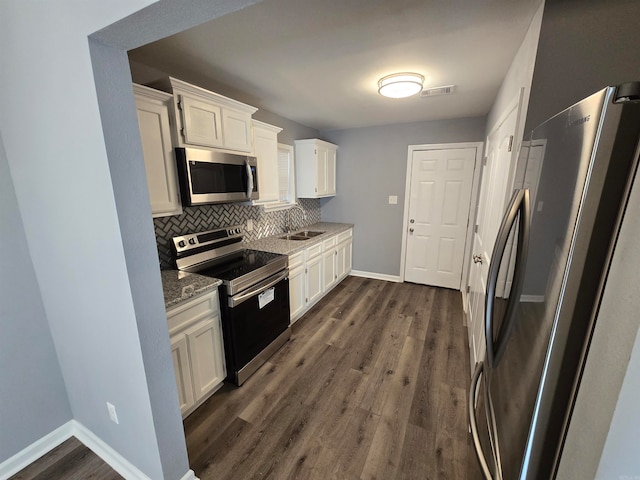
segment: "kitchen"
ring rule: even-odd
[[[151,473],[159,461],[149,458],[148,454],[139,451],[126,437],[141,439],[139,435],[147,435],[152,427],[138,428],[139,432],[133,432],[123,421],[119,432],[97,418],[98,409],[94,418],[91,405],[100,405],[100,414],[104,407],[104,399],[114,394],[116,384],[111,371],[128,372],[126,376],[132,384],[129,394],[136,393],[131,398],[136,399],[145,397],[135,385],[143,385],[151,389],[162,388],[163,383],[172,380],[161,377],[153,365],[159,365],[158,370],[172,368],[165,358],[159,357],[157,362],[150,359],[155,356],[152,339],[144,334],[154,331],[154,327],[142,321],[145,312],[154,316],[149,310],[158,307],[149,306],[149,302],[136,302],[137,295],[149,295],[157,300],[152,305],[158,305],[157,292],[160,282],[150,273],[145,274],[141,264],[153,265],[155,252],[139,247],[141,241],[137,226],[145,221],[144,216],[136,217],[135,212],[126,212],[125,204],[131,199],[129,205],[139,202],[144,198],[136,190],[116,186],[124,177],[118,173],[117,158],[127,158],[130,148],[119,149],[113,144],[107,143],[108,156],[114,164],[107,168],[102,162],[95,165],[97,171],[91,174],[93,195],[86,198],[95,198],[99,205],[80,204],[75,197],[79,192],[61,192],[43,197],[53,187],[39,181],[37,192],[30,191],[27,178],[33,178],[26,166],[13,159],[21,156],[16,153],[16,138],[25,138],[3,114],[2,133],[11,169],[11,174],[20,202],[20,209],[29,241],[29,246],[43,295],[49,322],[53,325],[60,362],[64,365],[64,379],[68,396],[72,399],[73,416],[68,407],[61,406],[56,415],[32,415],[36,427],[17,429],[25,432],[24,445],[29,444],[62,423],[65,418],[79,418],[119,451],[128,455],[140,465],[146,465]],[[51,71],[66,68],[79,78],[75,80],[66,77],[63,83],[56,77],[51,78],[56,89],[46,91],[51,93],[42,105],[52,101],[56,112],[66,112],[70,121],[63,125],[54,125],[55,136],[44,127],[40,130],[42,137],[37,145],[25,141],[20,143],[26,150],[37,148],[28,158],[43,157],[45,152],[57,158],[56,167],[64,166],[70,181],[84,181],[84,177],[78,177],[77,165],[62,160],[69,157],[69,152],[74,152],[70,159],[104,158],[105,147],[95,147],[90,142],[97,138],[100,127],[96,125],[95,93],[84,85],[87,75],[91,76],[84,50],[77,46],[70,29],[54,44],[70,50],[63,56],[51,56],[61,61]],[[68,327],[74,330],[65,335],[65,322],[61,319],[67,316],[68,306],[58,306],[56,298],[69,296],[71,292],[66,290],[65,283],[59,283],[59,272],[65,272],[75,290],[81,283],[88,268],[100,273],[99,287],[104,290],[116,292],[133,290],[126,295],[134,295],[128,307],[119,302],[107,307],[97,294],[89,290],[89,286],[80,289],[84,296],[76,307],[83,317],[102,316],[102,312],[94,312],[90,305],[101,305],[109,315],[110,323],[98,321],[91,325],[93,331],[84,329],[82,322],[74,322]],[[605,26],[610,27],[608,31],[620,31],[620,23],[624,24],[623,19],[633,17],[625,8],[630,8],[628,1],[616,6],[608,4],[600,11],[597,7],[574,12],[575,24],[571,23],[573,35],[581,39],[581,25],[586,23],[596,29],[601,38],[609,38]],[[589,91],[574,93],[575,83],[570,81],[571,76],[566,73],[566,83],[560,83],[554,91],[556,95],[565,90],[564,105],[576,100],[606,84],[627,80],[630,74],[620,69],[633,67],[616,56],[617,50],[610,52],[606,49],[598,55],[598,62],[602,63],[603,77],[589,85]],[[566,56],[559,59],[550,54],[551,50],[539,50],[547,53],[546,64],[547,71],[541,70],[538,84],[534,76],[532,95],[550,91],[544,77],[548,82],[552,74],[562,79],[563,72],[579,73],[582,80],[592,78],[593,72],[579,70],[577,66],[586,64],[582,62],[568,63]],[[5,71],[13,97],[6,97],[7,112],[11,112],[13,119],[19,118],[18,97],[22,102],[30,100],[28,95],[15,95],[15,92],[26,92],[27,87],[37,88],[27,83],[23,85]],[[171,406],[163,405],[161,400],[153,399],[153,414],[147,409],[140,410],[138,418],[146,420],[148,426],[152,418],[162,423],[161,418],[172,418]],[[549,23],[543,25],[541,46],[548,48],[551,43],[558,49],[558,38],[563,38],[557,23],[551,15]],[[106,18],[102,17],[89,22],[79,30],[86,36],[104,26],[105,22],[114,21],[130,13],[125,7]],[[530,114],[537,114],[538,118],[531,121],[539,122],[558,108],[544,104],[558,102],[542,97],[530,106]],[[67,243],[70,238],[78,239],[88,237],[98,241],[101,247],[99,252]],[[2,64],[13,66],[15,72],[26,72],[22,78],[38,78],[38,72],[10,58]],[[158,448],[162,453],[181,449],[166,438],[172,437],[153,433],[153,438],[159,435]],[[46,10],[37,13],[37,18],[41,18],[43,32],[57,35],[58,31],[46,26],[49,16],[57,17],[57,12]],[[17,37],[24,41],[24,48],[38,58],[40,43],[26,38],[26,33]],[[67,217],[66,213],[73,213],[74,219],[87,218],[83,223],[89,222],[91,233],[79,231]],[[67,145],[65,130],[74,125],[82,141]],[[109,169],[115,185],[115,203],[113,195],[97,196],[106,187],[105,180],[109,178]],[[112,355],[118,350],[126,364],[114,371],[105,360],[120,361]],[[52,92],[62,92],[67,83],[73,86],[76,93],[70,105],[70,99]],[[55,178],[59,175],[52,166],[41,165],[46,169],[40,173],[42,179]],[[61,259],[74,259],[79,254],[86,255],[87,262],[81,268]],[[73,366],[73,361],[79,354],[88,371],[83,373]],[[107,57],[114,53],[102,43],[91,47]],[[562,5],[555,7],[558,18],[565,18],[571,5]],[[98,205],[105,212],[100,217],[100,222],[91,220],[91,216]],[[582,51],[575,44],[565,45],[567,53],[578,54]],[[117,269],[118,262],[126,262],[131,262],[126,275]],[[142,345],[135,346],[127,343],[127,338],[138,338],[142,336]],[[619,33],[622,43],[630,43],[634,37],[630,34]],[[136,235],[125,241],[120,235],[127,235],[128,229],[136,230]],[[124,252],[114,249],[112,242],[128,245]],[[622,79],[607,77],[605,72],[621,72]],[[49,390],[55,391],[60,389],[52,374],[48,379],[55,384]],[[130,281],[129,275],[147,279],[141,283]],[[59,260],[47,254],[54,245]],[[118,325],[118,336],[113,335],[108,326]],[[594,22],[593,18],[608,19],[611,24]],[[148,245],[156,243],[152,235],[146,234]],[[48,238],[49,247],[39,242],[37,238]],[[134,309],[139,322],[123,319],[130,319]],[[117,115],[110,121],[116,126],[121,115]],[[61,224],[65,227],[64,234],[55,232]],[[81,108],[83,104],[95,106],[86,111]],[[43,212],[48,220],[46,224],[41,224]],[[608,41],[604,42],[593,48],[604,48]],[[91,378],[95,376],[101,378],[97,385]],[[122,354],[138,350],[138,355]],[[143,178],[144,172],[137,171],[138,178]],[[122,133],[118,138],[126,138],[127,133]],[[97,336],[100,340],[99,344],[92,340]],[[98,71],[93,73],[98,78],[102,72]],[[84,388],[88,384],[94,384],[91,389]],[[75,61],[74,54],[83,60]],[[84,339],[79,344],[73,339]],[[57,122],[48,122],[48,127]],[[96,258],[105,258],[96,263]],[[139,352],[143,352],[141,361]],[[39,391],[34,385],[33,391]],[[127,403],[121,399],[118,403]],[[36,312],[34,316],[43,315]],[[118,215],[114,215],[117,207]],[[163,416],[163,408],[167,409]],[[27,191],[31,192],[27,198]]]

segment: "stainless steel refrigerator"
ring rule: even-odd
[[[605,88],[554,116],[533,130],[526,143],[530,151],[525,164],[519,165],[515,191],[503,219],[495,244],[488,273],[485,318],[486,356],[476,367],[470,388],[469,417],[475,447],[485,477],[489,479],[545,479],[554,478],[580,380],[618,232],[638,163],[640,132],[640,82]],[[506,278],[508,287],[498,285],[498,278]]]

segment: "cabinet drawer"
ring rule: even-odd
[[[216,316],[219,314],[218,295],[217,290],[213,290],[205,293],[167,311],[167,315],[169,328],[169,334],[172,335],[187,327],[197,321],[208,316]]]
[[[336,245],[336,238],[335,236],[323,241],[323,250],[326,251],[329,249],[330,249]]]
[[[312,258],[322,253],[323,248],[323,244],[324,243],[321,242],[309,247],[305,250],[306,254],[306,258],[307,260]]]
[[[295,254],[289,256],[288,263],[289,269],[290,271],[304,263],[304,251],[302,251]]]
[[[352,229],[350,229],[346,231],[339,234],[338,233],[337,239],[337,243],[340,243],[352,237]]]

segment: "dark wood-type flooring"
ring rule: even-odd
[[[226,385],[184,421],[190,466],[201,480],[289,479],[338,480],[425,480],[430,479],[473,480],[481,478],[467,426],[466,399],[470,377],[467,338],[459,292],[406,283],[401,284],[354,277],[348,277],[294,325],[292,339],[240,388]],[[12,478],[26,479],[89,478],[112,480],[120,477],[114,472],[97,473],[106,466],[79,466],[76,473],[55,450]],[[100,460],[89,451],[80,453],[82,446],[66,447],[70,456],[84,456],[89,465]],[[36,465],[52,454],[58,457],[40,468]]]
[[[348,277],[294,325],[292,339],[240,388],[227,385],[184,421],[191,468],[201,480],[262,479],[364,480],[421,479],[478,479],[480,475],[467,426],[466,400],[470,377],[466,329],[464,325],[460,292],[406,283],[401,284],[354,277]]]
[[[99,457],[77,439],[72,437],[61,444],[36,461],[13,476],[9,480],[94,480],[120,480],[124,479]]]

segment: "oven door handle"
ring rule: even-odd
[[[232,308],[242,303],[250,298],[255,296],[263,292],[272,287],[288,276],[288,270],[285,270],[276,277],[272,279],[268,279],[264,282],[260,283],[250,290],[240,295],[233,296],[228,299],[228,306]]]

